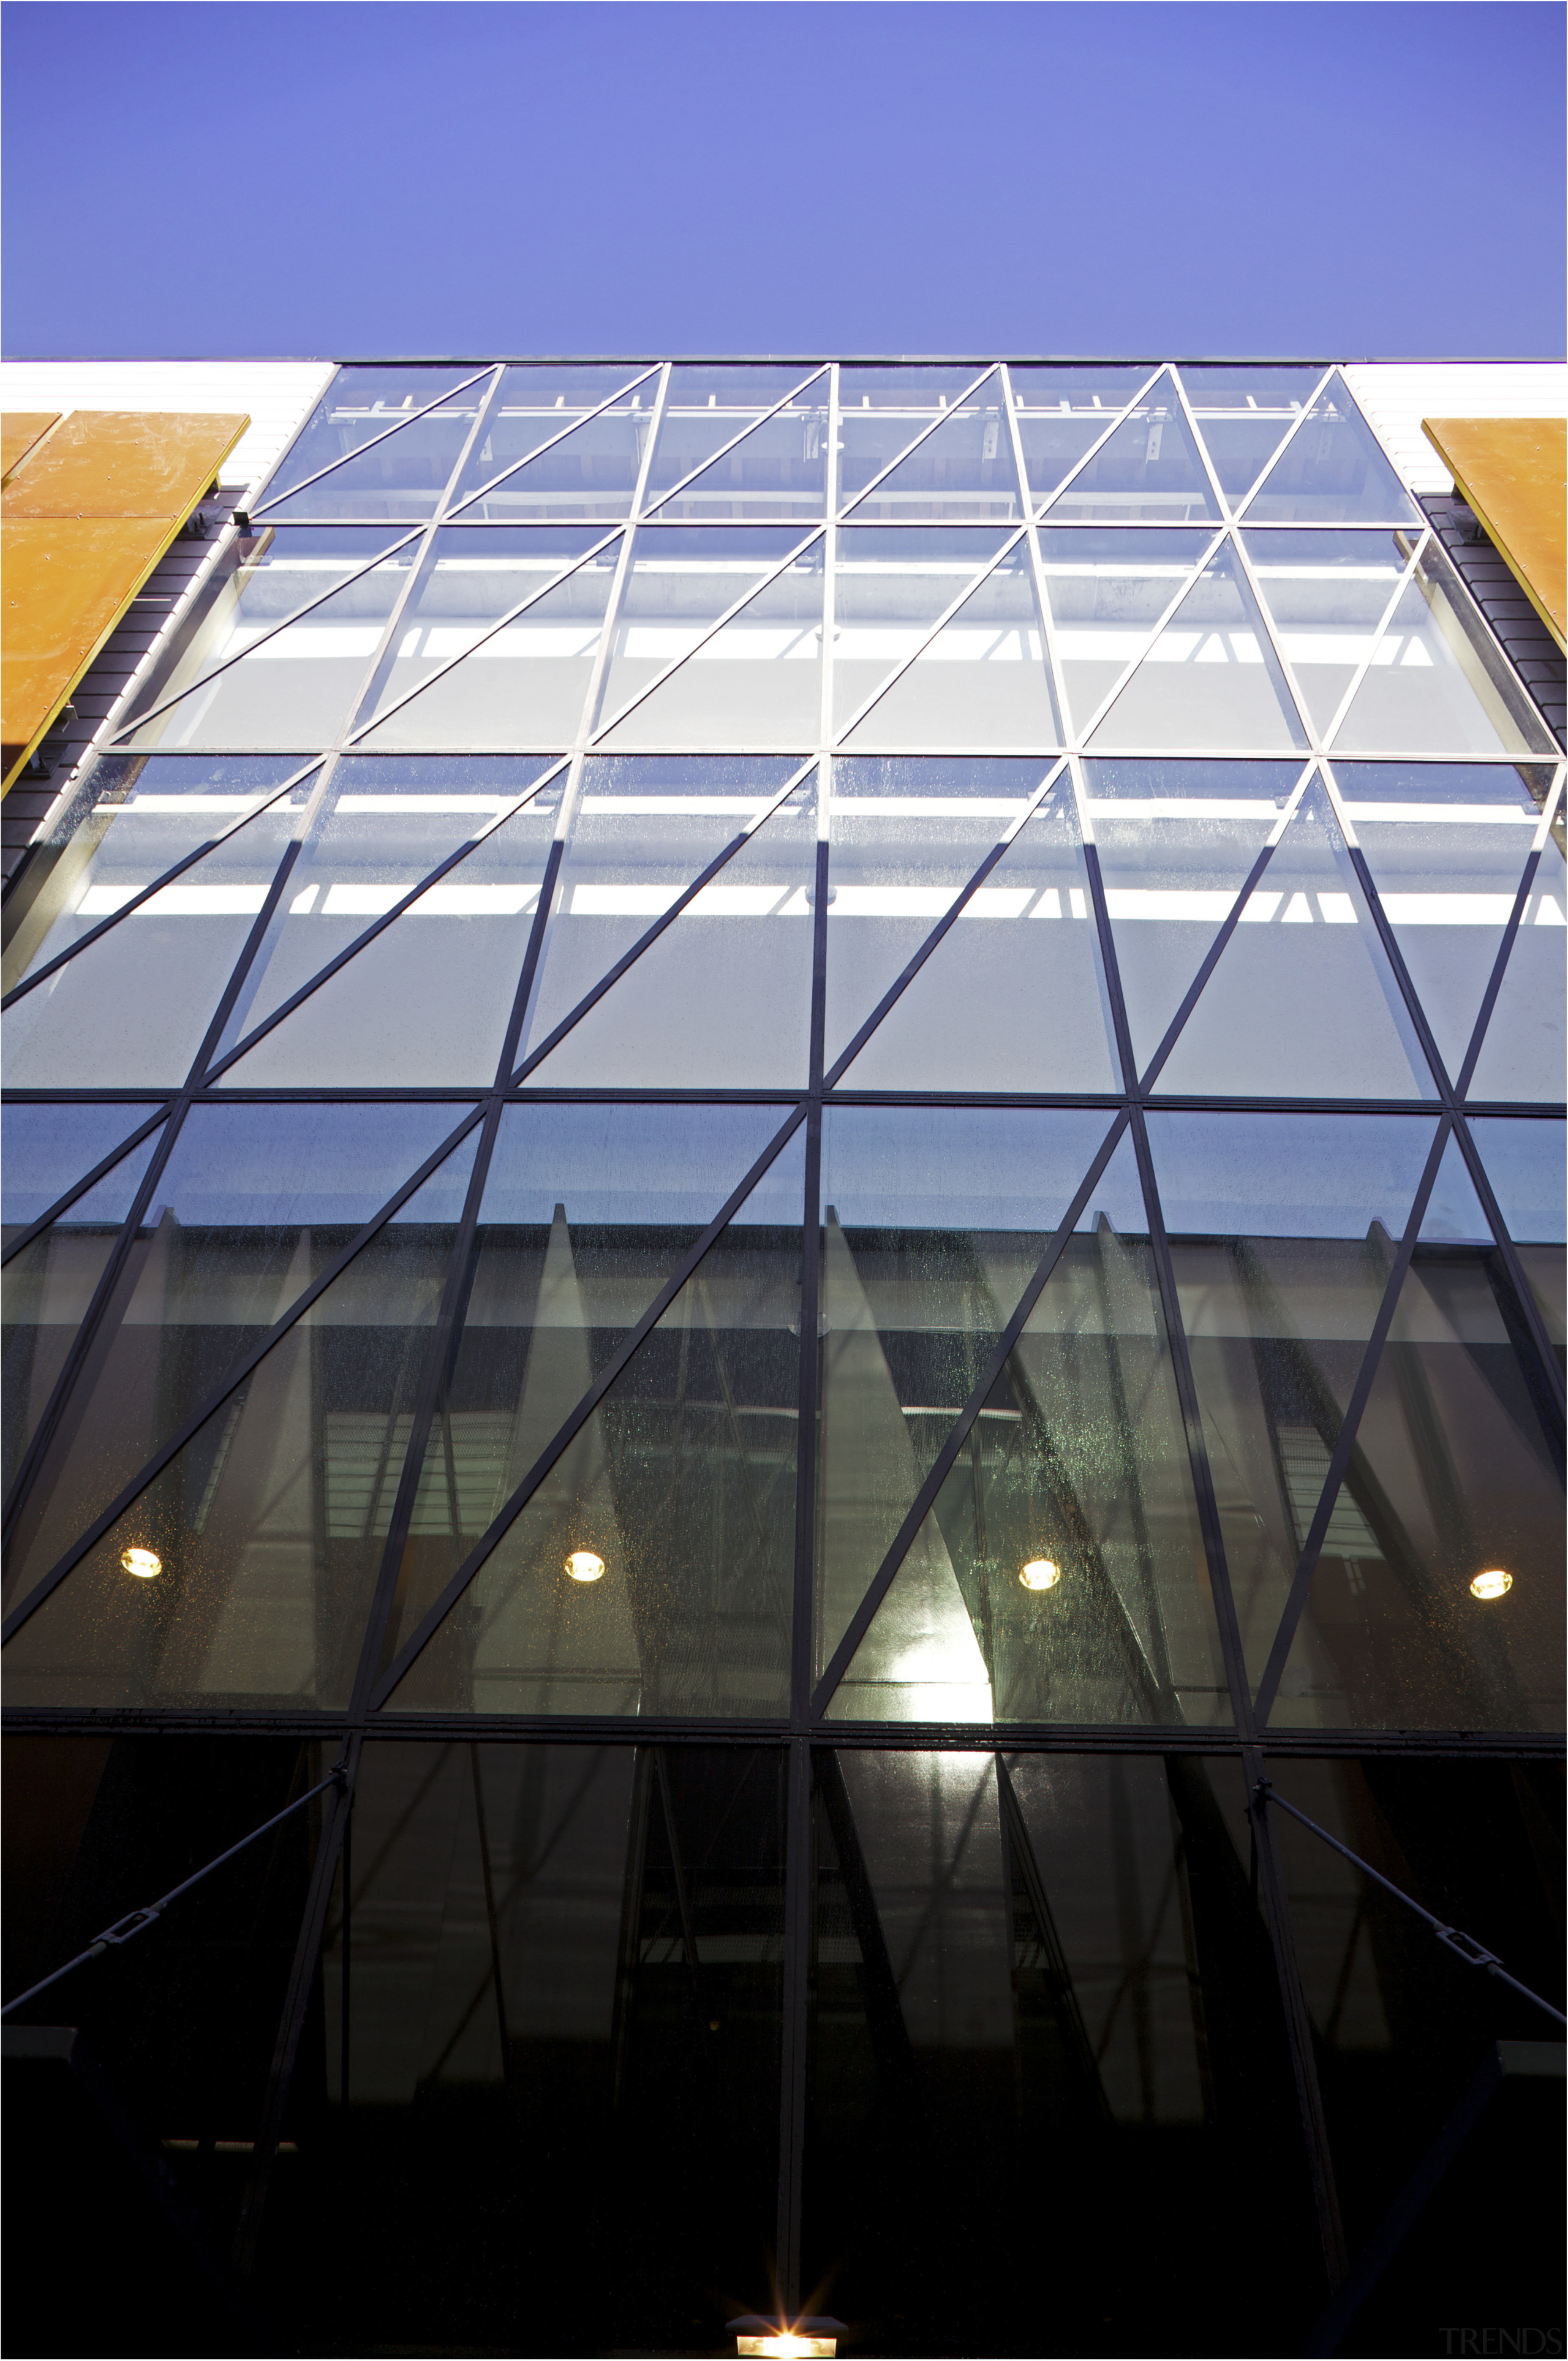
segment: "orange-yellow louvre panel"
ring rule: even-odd
[[[0,544],[3,547],[3,635],[0,640],[0,791],[5,792],[39,742],[250,423],[247,415],[76,412],[24,446],[15,473],[0,491]]]
[[[0,413],[0,480],[8,478],[17,465],[59,419],[59,412],[12,412]]]
[[[1561,419],[1426,419],[1422,428],[1453,473],[1456,489],[1472,509],[1562,649],[1565,648],[1565,609],[1568,606],[1568,533],[1565,530],[1565,479],[1568,476],[1568,423]]]

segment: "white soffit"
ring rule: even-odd
[[[49,359],[0,362],[0,407],[7,411],[102,411],[247,412],[253,423],[224,466],[224,484],[252,492],[291,442],[331,377],[334,363],[311,360],[93,360]]]
[[[1453,486],[1451,473],[1421,430],[1425,417],[1568,417],[1568,365],[1538,362],[1468,363],[1353,364],[1343,371],[1351,390],[1407,484],[1419,495],[1447,495]]]

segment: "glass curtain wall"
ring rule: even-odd
[[[839,2315],[863,2352],[1300,2350],[1486,2055],[1551,2029],[1523,2001],[1437,1956],[1352,1865],[1258,1799],[1261,1780],[1552,1999],[1547,1857],[1562,1812],[1565,906],[1562,753],[1333,367],[868,365],[345,366],[226,550],[178,664],[140,689],[61,797],[5,906],[5,1652],[16,1883],[7,1997],[340,1766],[343,1776],[189,1917],[76,1974],[70,2008],[163,2175],[152,2213],[192,2292],[169,2349],[222,2350],[279,2321],[320,2349],[716,2350],[740,2313]],[[1427,2266],[1365,2299],[1377,2352],[1467,2301],[1434,2233]],[[1495,2198],[1497,2255],[1534,2214]],[[1263,2175],[1270,2235],[1236,2253]]]

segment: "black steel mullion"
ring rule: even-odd
[[[803,1120],[806,1109],[803,1102],[793,1108],[787,1119],[737,1186],[595,1379],[593,1383],[446,1585],[383,1677],[370,1699],[370,1711],[378,1710],[538,1488],[652,1332],[740,1205]]]
[[[803,1216],[799,1340],[797,1450],[791,1675],[791,1724],[796,1730],[806,1729],[809,1721],[814,1618],[817,1430],[819,1381],[820,1209],[822,1144],[822,1108],[815,1099],[808,1109]]]
[[[1113,1124],[985,1364],[963,1409],[946,1439],[814,1692],[811,1706],[813,1720],[820,1720],[926,1518],[1045,1287],[1071,1238],[1077,1222],[1124,1132],[1128,1117],[1124,1111]],[[829,1733],[837,1742],[839,1733],[836,1725]]]
[[[166,1120],[170,1111],[170,1103],[159,1104],[149,1117],[33,1222],[0,1257],[0,1268],[4,1268],[66,1213],[70,1207],[115,1170],[116,1166]]]
[[[1157,1074],[1170,1054],[1261,881],[1277,846],[1266,843],[1253,863],[1231,909],[1220,928],[1141,1080],[1140,1088],[1146,1094],[1153,1089]]]
[[[1391,926],[1384,911],[1365,855],[1359,845],[1347,845],[1346,850],[1419,1041],[1446,1107],[1453,1104],[1455,1091],[1420,1000],[1408,973]]]
[[[138,1473],[42,1581],[13,1609],[0,1629],[0,1642],[8,1639],[157,1477],[198,1430],[250,1374],[262,1358],[299,1320],[446,1158],[482,1115],[477,1106],[400,1187],[376,1216],[364,1225],[273,1326],[229,1371],[170,1439]],[[181,1101],[170,1123],[170,1139],[150,1168],[126,1228],[132,1237],[162,1169],[187,1102]],[[69,1362],[60,1382],[62,1387],[71,1371]],[[17,1490],[16,1508],[25,1496]]]
[[[1359,1373],[1346,1409],[1316,1510],[1305,1542],[1255,1699],[1256,1728],[1266,1728],[1309,1592],[1336,1499],[1349,1465],[1361,1416],[1367,1403],[1453,1121],[1447,1114],[1440,1121],[1367,1344]]]
[[[1455,1096],[1463,1101],[1467,1095],[1524,914],[1541,862],[1541,852],[1533,849],[1527,858],[1521,879],[1480,1006],[1455,1085]]]

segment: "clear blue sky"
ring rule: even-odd
[[[1562,356],[1564,336],[1563,11],[1554,1],[1289,0],[1120,0],[902,5],[902,0],[578,0],[578,5],[462,0],[176,0],[12,1],[5,9],[5,352],[9,355],[755,352]]]

